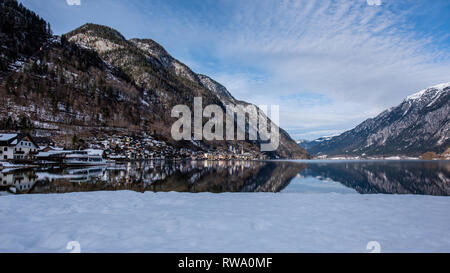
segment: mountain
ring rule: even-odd
[[[298,140],[296,143],[301,147],[306,150],[310,150],[311,149],[317,145],[325,141],[331,140],[332,136],[328,136],[326,137],[321,137],[317,139],[313,140]]]
[[[365,121],[352,130],[346,132],[321,143],[308,150],[312,154],[316,155],[339,156],[419,156],[427,152],[432,152],[440,154],[450,147],[450,83],[445,83],[428,88],[408,97],[399,105],[385,111],[376,117]]]
[[[175,149],[185,148],[204,151],[215,150],[228,150],[228,146],[232,145],[244,151],[259,153],[260,140],[254,141],[186,141],[176,142],[171,137],[171,125],[176,119],[171,117],[171,109],[176,105],[183,104],[192,108],[194,97],[203,97],[203,105],[216,104],[224,110],[227,104],[247,103],[236,100],[225,87],[207,76],[195,73],[187,66],[170,55],[161,45],[150,39],[127,39],[118,31],[108,27],[94,24],[86,24],[63,36],[53,36],[49,24],[15,0],[1,0],[0,5],[1,22],[0,35],[2,43],[0,50],[0,96],[0,103],[5,106],[0,109],[0,130],[28,130],[40,135],[54,137],[58,144],[66,146],[74,135],[85,140],[95,137],[109,135],[152,135]],[[265,155],[275,158],[305,158],[309,155],[295,143],[286,132],[280,129],[281,136],[279,149]]]

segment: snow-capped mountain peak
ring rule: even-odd
[[[405,100],[406,101],[412,101],[421,99],[430,94],[437,95],[438,93],[445,92],[443,91],[447,89],[446,88],[450,87],[450,82],[446,83],[444,83],[440,84],[427,88],[407,97]]]

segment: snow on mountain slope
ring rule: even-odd
[[[296,143],[301,147],[307,150],[308,150],[317,145],[324,142],[329,140],[333,138],[335,136],[325,136],[314,140],[298,140]]]
[[[188,67],[168,54],[166,50],[160,45],[154,41],[150,39],[131,39],[130,42],[140,49],[147,53],[151,56],[155,58],[163,65],[165,69],[168,69],[172,71],[177,75],[191,81],[198,83],[199,81],[198,76]]]
[[[435,97],[442,94],[446,88],[450,87],[450,83],[444,83],[437,85],[423,90],[407,97],[405,100],[408,101],[412,101],[422,99],[427,99],[427,97],[431,96]]]
[[[222,85],[209,77],[208,76],[199,74],[198,76],[200,81],[204,87],[210,90],[219,96],[220,99],[226,104],[236,104],[237,102],[236,100],[226,88]]]

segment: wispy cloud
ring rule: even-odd
[[[66,3],[71,6],[77,6],[81,5],[81,0],[66,0]]]

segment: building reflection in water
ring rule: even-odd
[[[11,170],[13,171],[5,171],[0,173],[0,188],[10,189],[13,193],[20,192],[28,192],[34,185],[38,179],[34,171],[17,171]]]
[[[304,164],[249,161],[179,161],[175,162],[163,161],[150,161],[146,162],[137,162],[118,165],[112,165],[105,167],[96,167],[60,170],[56,169],[34,170],[28,171],[30,175],[28,190],[23,191],[12,183],[4,184],[7,190],[14,188],[14,192],[21,193],[59,193],[110,190],[132,190],[140,192],[149,191],[160,191],[167,192],[171,191],[186,192],[211,192],[215,193],[226,192],[254,192],[263,191],[278,192],[288,185],[291,179],[305,168]]]

